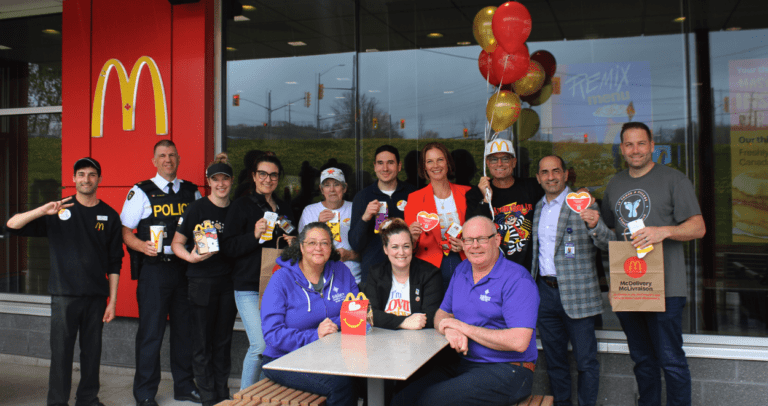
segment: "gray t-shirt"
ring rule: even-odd
[[[616,175],[608,182],[602,203],[601,211],[606,225],[610,228],[614,228],[618,240],[622,241],[630,238],[626,223],[642,218],[645,225],[654,227],[679,225],[692,216],[702,214],[691,182],[681,171],[655,163],[653,168],[642,177],[632,178],[626,169]],[[687,284],[683,242],[667,239],[663,241],[665,277],[665,296],[670,297],[687,297]]]

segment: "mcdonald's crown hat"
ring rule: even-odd
[[[496,139],[486,144],[485,151],[485,156],[487,156],[496,153],[506,153],[510,154],[514,157],[516,156],[512,142],[508,140]]]

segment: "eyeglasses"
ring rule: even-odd
[[[332,189],[334,188],[344,186],[339,182],[328,182],[323,184],[320,186],[324,189]]]
[[[475,241],[481,245],[487,244],[491,238],[492,238],[498,234],[495,233],[491,235],[486,237],[464,238],[461,239],[462,243],[467,246],[473,245]]]
[[[260,180],[266,179],[268,175],[271,181],[276,181],[279,179],[279,174],[278,172],[268,173],[264,171],[258,170],[256,172]]]
[[[304,241],[303,244],[310,249],[313,249],[319,246],[324,250],[329,249],[330,247],[330,242],[325,240],[321,241],[318,241],[312,240],[310,241]]]
[[[491,164],[495,164],[499,162],[500,161],[505,164],[510,163],[512,159],[513,158],[509,156],[505,156],[500,158],[496,157],[489,157],[487,161]]]

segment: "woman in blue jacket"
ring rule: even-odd
[[[276,263],[281,266],[272,276],[264,294],[261,307],[262,325],[266,348],[263,354],[263,363],[267,364],[275,359],[328,335],[339,332],[341,304],[349,291],[357,295],[358,287],[349,269],[339,259],[339,253],[334,249],[331,231],[325,223],[314,222],[307,225],[298,236],[299,244],[293,244],[285,250]],[[358,397],[351,377],[281,371],[264,369],[264,373],[270,379],[285,386],[326,396],[328,406],[340,405],[347,406],[356,405]]]

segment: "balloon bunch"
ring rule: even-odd
[[[495,132],[493,138],[516,122],[521,115],[522,100],[535,107],[547,101],[552,93],[551,79],[556,69],[556,60],[551,53],[541,50],[529,55],[529,50],[525,42],[531,33],[532,23],[529,11],[520,2],[510,1],[498,7],[485,7],[476,14],[473,24],[473,32],[476,40],[483,49],[478,57],[478,64],[481,75],[486,79],[488,84],[496,86],[498,91],[487,102],[486,113],[490,128]],[[536,129],[538,129],[538,117],[534,111],[529,109],[522,109],[523,116],[532,117],[530,113],[536,116]]]

